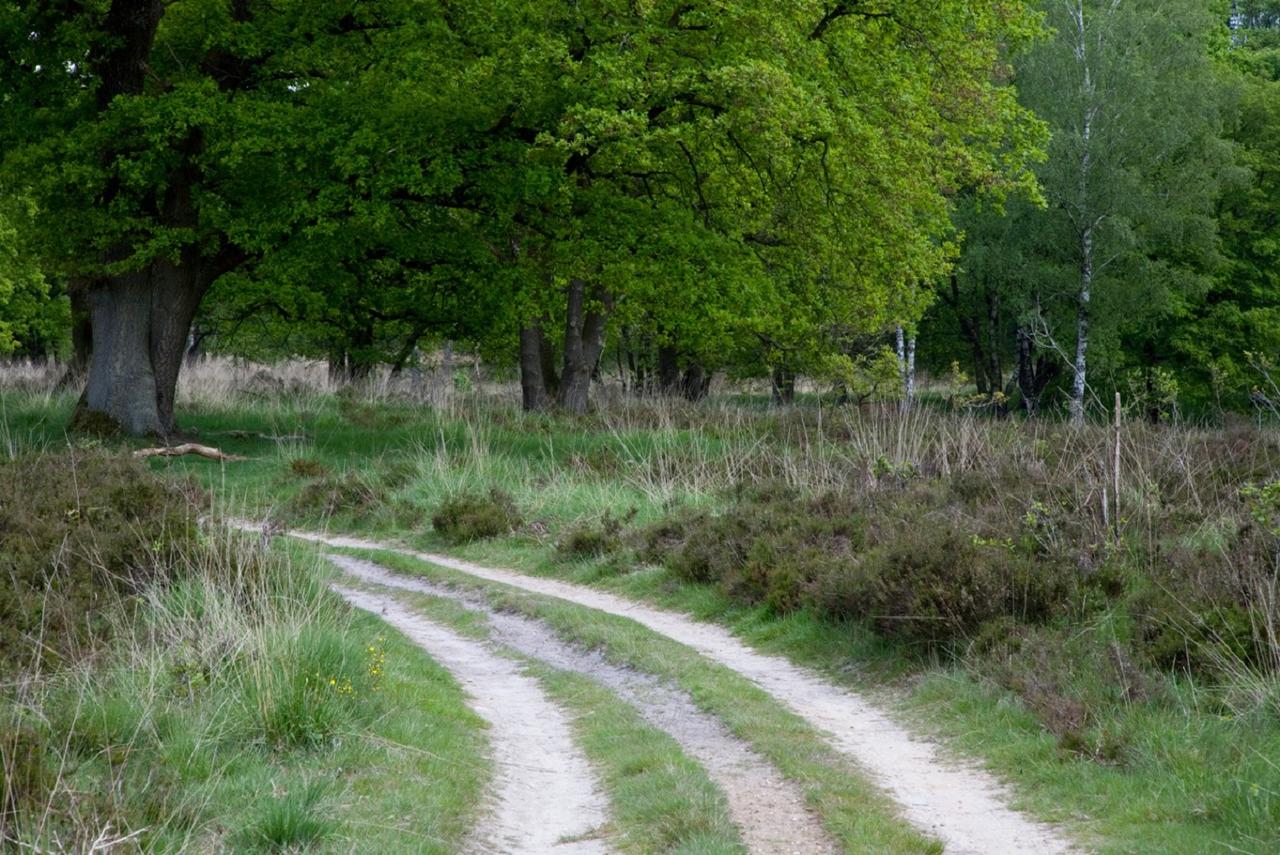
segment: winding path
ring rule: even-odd
[[[835,855],[837,850],[805,803],[803,792],[742,740],[737,738],[715,717],[699,709],[688,694],[655,677],[610,663],[600,653],[573,646],[559,638],[546,624],[525,616],[493,609],[483,597],[421,579],[396,574],[375,563],[347,556],[331,555],[327,558],[352,577],[367,583],[445,598],[485,615],[494,641],[555,668],[584,675],[609,688],[634,707],[648,723],[671,736],[688,756],[700,764],[725,795],[731,817],[751,855]]]
[[[883,787],[913,825],[943,841],[947,855],[1054,855],[1079,851],[1056,828],[1029,818],[1010,807],[1011,794],[984,770],[944,757],[937,744],[914,736],[861,697],[782,657],[757,653],[722,627],[638,603],[613,594],[578,585],[470,563],[442,555],[419,552],[365,539],[292,531],[291,536],[335,547],[393,551],[479,578],[627,618],[684,645],[750,679],[820,731],[828,735],[834,747],[854,759]]]
[[[606,818],[606,806],[587,761],[574,742],[565,713],[548,699],[536,681],[521,672],[517,663],[487,649],[485,645],[425,619],[391,597],[335,585],[334,589],[354,606],[376,614],[421,647],[457,679],[471,699],[473,709],[492,726],[489,734],[495,760],[494,811],[478,828],[467,851],[505,855],[512,853],[553,853],[557,855],[603,855],[609,851],[595,835]]]

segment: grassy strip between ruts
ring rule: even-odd
[[[544,597],[515,592],[505,586],[486,582],[397,553],[383,550],[335,550],[368,558],[398,571],[435,578],[460,587],[483,592],[496,607],[514,609],[547,622],[562,637],[602,651],[613,661],[670,679],[689,692],[699,706],[720,718],[737,736],[750,744],[789,778],[797,782],[835,840],[851,853],[939,853],[940,844],[921,835],[897,816],[893,805],[854,765],[829,749],[823,737],[758,687],[727,668],[710,663],[688,649],[626,619]]]
[[[724,797],[699,765],[685,756],[672,738],[644,722],[634,708],[591,679],[553,668],[517,655],[554,701],[571,711],[579,741],[592,764],[601,772],[610,800],[614,842],[627,853],[672,853],[676,855],[728,855],[745,852],[728,815]],[[448,600],[417,593],[391,591],[394,596],[427,618],[478,640],[488,637],[483,616]],[[378,589],[362,583],[350,583],[363,588]]]

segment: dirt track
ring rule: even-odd
[[[566,715],[548,699],[534,679],[523,674],[515,662],[489,650],[483,643],[468,639],[419,616],[392,597],[338,586],[334,589],[355,606],[374,613],[425,649],[440,665],[452,673],[470,697],[474,709],[492,725],[489,734],[496,768],[492,812],[484,818],[470,842],[469,851],[507,855],[514,853],[553,853],[567,855],[602,855],[610,850],[594,834],[606,819],[605,800],[596,785],[590,766],[573,740]]]
[[[395,574],[372,562],[332,554],[328,559],[352,576],[368,583],[451,599],[485,614],[495,641],[524,655],[562,670],[584,675],[608,687],[633,706],[653,726],[668,733],[692,759],[699,763],[725,794],[731,816],[749,852],[755,855],[833,855],[837,851],[823,830],[819,820],[807,809],[802,792],[748,745],[731,734],[719,720],[697,708],[690,696],[657,678],[611,664],[598,653],[575,647],[561,640],[546,625],[527,617],[491,609],[483,598],[422,580]]]
[[[441,555],[422,553],[364,539],[294,532],[294,536],[331,546],[395,551],[475,577],[626,617],[746,676],[829,737],[833,746],[860,763],[899,805],[904,816],[917,827],[943,841],[949,855],[1003,855],[1067,853],[1077,851],[1061,832],[1011,809],[1009,792],[985,771],[944,757],[936,744],[914,736],[860,696],[782,658],[758,653],[723,628],[631,601],[615,595],[582,586],[479,565]]]

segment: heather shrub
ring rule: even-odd
[[[721,583],[729,592],[753,602],[771,601],[784,610],[799,606],[805,581],[822,573],[818,565],[843,560],[863,546],[867,530],[863,513],[848,495],[832,493],[805,500],[792,490],[774,484],[739,490],[732,506],[723,513],[695,512],[678,513],[648,527],[640,536],[639,555],[644,561],[665,563],[675,574],[689,581]]]
[[[198,539],[197,518],[205,503],[202,494],[186,482],[158,478],[130,457],[101,450],[69,449],[63,452],[31,455],[0,465],[0,670],[22,670],[40,660],[50,666],[106,636],[110,627],[105,617],[121,598],[135,593],[142,585],[165,577]]]
[[[617,552],[623,545],[623,532],[625,525],[636,515],[633,509],[630,513],[620,518],[607,512],[598,520],[579,523],[570,529],[557,545],[557,556],[566,560],[589,558],[597,558]]]
[[[521,517],[510,495],[494,487],[489,493],[462,493],[446,498],[432,517],[432,524],[435,531],[450,543],[465,543],[506,534],[521,524]]]
[[[865,555],[860,571],[852,576],[856,596],[844,595],[846,605],[860,604],[861,615],[870,618],[885,637],[932,644],[950,643],[973,635],[985,622],[1008,616],[1025,623],[1041,623],[1069,602],[1075,586],[1075,569],[1025,554],[1005,544],[982,542],[947,523],[936,526],[904,525],[896,537]]]
[[[322,474],[302,486],[289,502],[287,511],[295,518],[308,519],[329,517],[339,513],[352,514],[361,514],[382,506],[385,501],[385,492],[382,486],[372,479],[355,472],[346,472],[339,475]]]

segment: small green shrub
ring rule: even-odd
[[[334,832],[337,824],[326,814],[323,802],[328,790],[322,781],[311,781],[293,786],[282,795],[265,800],[257,810],[251,822],[242,834],[245,843],[254,848],[269,852],[296,851],[317,844]]]
[[[1137,644],[1150,663],[1160,669],[1206,673],[1227,664],[1262,667],[1269,664],[1269,654],[1264,640],[1258,637],[1260,627],[1247,607],[1227,601],[1213,602],[1190,590],[1173,591],[1168,588],[1150,587],[1131,596],[1127,603],[1134,625]]]
[[[507,534],[521,524],[521,518],[513,500],[509,494],[494,487],[488,494],[464,493],[447,498],[432,517],[432,524],[435,531],[450,543],[466,543]]]
[[[623,527],[637,514],[634,509],[622,518],[617,518],[607,511],[599,520],[575,525],[557,545],[557,554],[561,559],[570,560],[602,557],[617,551],[623,546]]]
[[[288,511],[295,518],[309,519],[329,517],[339,513],[362,514],[383,505],[385,500],[384,491],[380,485],[358,473],[347,472],[340,475],[325,475],[305,485],[289,502]]]
[[[311,458],[295,458],[290,461],[289,466],[290,471],[296,476],[303,478],[313,479],[323,477],[329,473],[324,465],[318,461]]]

